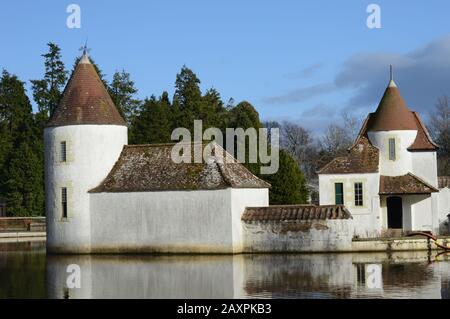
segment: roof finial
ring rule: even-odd
[[[390,78],[389,87],[397,87],[397,86],[394,81],[393,69],[393,65],[391,63],[390,66]]]
[[[90,64],[88,63],[90,63],[89,59],[88,54],[90,50],[87,45],[88,41],[88,39],[87,37],[84,46],[81,47],[80,50],[81,51],[83,52],[81,59],[80,58],[80,63]]]

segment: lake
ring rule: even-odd
[[[46,255],[44,241],[30,241],[21,243],[0,243],[0,298],[224,298],[439,298],[450,299],[450,254],[440,255],[436,252],[409,252],[388,254],[384,253],[310,254],[210,255],[171,255],[167,256],[137,255]]]

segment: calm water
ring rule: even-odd
[[[434,251],[430,256],[426,252],[386,254],[325,254],[303,255],[250,255],[228,256],[46,256],[44,242],[0,243],[0,298],[446,298],[450,298],[450,255],[437,256]],[[67,282],[76,284],[76,278],[80,279],[80,288],[67,288]],[[68,273],[69,265],[78,265],[80,272]]]

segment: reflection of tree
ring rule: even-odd
[[[433,277],[433,273],[431,268],[427,267],[427,264],[423,263],[395,264],[392,263],[388,264],[383,264],[383,286],[392,286],[405,288],[408,287],[413,287],[415,288],[425,286]]]
[[[1,254],[0,255],[0,299],[13,298],[46,298],[45,251],[45,242],[27,242],[29,243],[8,244],[0,245]]]
[[[338,273],[338,263],[335,259],[328,256],[272,255],[260,256],[250,256],[246,258],[246,265],[252,265],[246,268],[246,281],[244,287],[245,292],[250,296],[269,296],[275,298],[350,298],[352,286],[345,282],[344,276],[340,282],[339,276],[334,276],[333,272]]]

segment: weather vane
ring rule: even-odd
[[[82,46],[79,50],[83,52],[83,55],[87,55],[91,50],[92,49],[88,48],[87,43],[88,43],[88,39],[87,38],[85,43],[84,46]]]

